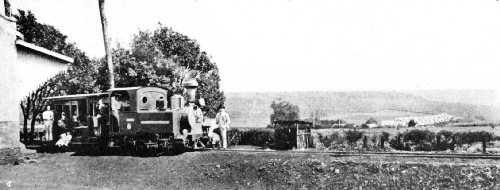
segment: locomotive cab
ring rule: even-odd
[[[117,88],[109,90],[110,96],[111,119],[110,120],[111,135],[126,135],[138,133],[147,133],[158,134],[162,136],[173,135],[173,114],[172,110],[167,110],[165,100],[167,96],[167,91],[163,89],[154,87],[132,87],[130,88]]]

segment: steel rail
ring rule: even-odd
[[[322,155],[326,155],[334,157],[348,157],[363,156],[386,157],[407,157],[430,158],[447,158],[470,159],[485,159],[500,160],[500,155],[496,154],[470,154],[448,153],[424,153],[408,152],[410,153],[402,152],[375,152],[371,153],[349,152],[337,152],[315,151],[286,151],[264,150],[260,150],[238,149],[229,149],[225,150],[220,150],[218,151],[235,152],[258,153],[288,154],[307,154]]]

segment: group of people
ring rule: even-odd
[[[71,119],[72,120],[68,120],[65,112],[62,112],[59,120],[57,120],[57,128],[54,128],[54,112],[52,111],[50,106],[47,106],[46,111],[42,112],[42,116],[44,123],[45,130],[44,131],[43,140],[48,141],[52,141],[54,137],[54,129],[56,129],[56,132],[60,138],[56,140],[65,139],[71,139],[71,134],[73,134],[74,133],[76,128],[81,127],[82,125],[79,121],[77,115],[73,115]],[[60,144],[58,141],[56,144]]]
[[[227,139],[227,132],[229,129],[230,119],[229,115],[225,110],[225,106],[221,105],[218,109],[215,119],[211,119],[207,117],[208,108],[204,104],[203,102],[199,102],[196,105],[194,101],[190,101],[187,107],[185,108],[184,113],[187,114],[187,123],[181,121],[180,131],[183,136],[183,139],[186,140],[188,135],[191,135],[193,139],[198,139],[202,136],[203,130],[203,126],[208,126],[208,137],[212,139],[212,143],[215,144],[218,139],[218,135],[213,133],[214,129],[219,128],[221,133],[222,148],[226,149],[228,144]],[[198,145],[195,143],[195,147]]]
[[[194,139],[199,139],[203,133],[203,126],[208,127],[208,136],[212,138],[212,142],[215,143],[219,140],[222,141],[222,148],[227,148],[228,141],[227,140],[227,132],[229,129],[229,125],[231,121],[229,115],[225,110],[225,106],[221,105],[218,109],[215,119],[208,118],[207,115],[208,109],[203,102],[195,104],[195,101],[190,101],[188,106],[184,108],[187,116],[187,122],[184,123],[181,121],[180,131],[185,141],[190,133]],[[67,120],[65,112],[61,112],[61,118],[57,122],[57,129],[60,139],[67,139],[71,140],[71,136],[74,133],[75,129],[81,126],[81,124],[78,120],[77,114],[72,116],[71,120]],[[54,111],[53,113],[50,106],[47,106],[47,110],[42,113],[45,129],[44,140],[49,141],[55,140],[53,138]],[[102,114],[101,110],[105,109],[102,101],[99,101],[98,125],[104,125],[107,119],[106,114]],[[116,103],[112,101],[111,108],[114,121],[112,124],[117,125],[118,119],[118,113],[119,108]],[[91,135],[94,127],[93,120],[89,119],[89,128]],[[215,128],[219,128],[221,133],[221,140],[219,136],[213,132]],[[103,131],[107,131],[105,128]]]

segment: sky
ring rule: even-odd
[[[500,90],[498,70],[500,61],[500,2],[492,0],[479,1],[475,0],[340,0],[336,1],[286,0],[177,0],[106,0],[106,8],[109,30],[113,45],[128,46],[134,34],[141,30],[154,30],[161,24],[197,40],[202,50],[207,52],[220,69],[222,91],[231,92],[330,90],[422,90],[445,89],[489,89]],[[32,11],[40,22],[55,26],[80,48],[92,57],[100,57],[105,55],[97,0],[12,0],[16,8]]]

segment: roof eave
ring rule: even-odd
[[[19,39],[17,40],[16,41],[16,45],[17,45],[33,50],[44,54],[52,57],[56,58],[65,62],[72,63],[74,62],[74,59],[70,57],[57,53],[41,47],[35,45],[24,41]]]
[[[84,99],[90,97],[96,97],[105,95],[109,95],[109,93],[95,93],[91,94],[79,94],[69,95],[61,96],[47,97],[42,99],[49,100],[73,100]]]

